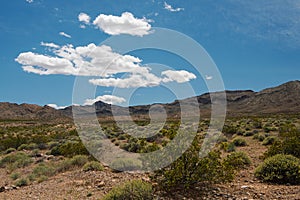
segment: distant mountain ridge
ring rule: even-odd
[[[300,81],[290,81],[279,86],[265,89],[261,91],[257,92],[250,90],[246,90],[226,91],[227,107],[227,116],[246,116],[276,114],[300,114]],[[73,107],[71,106],[60,110],[56,110],[48,106],[42,106],[27,104],[0,103],[0,119],[46,119],[50,120],[65,117],[72,117],[72,109],[76,109],[76,113],[84,115],[91,114],[96,110],[97,117],[112,117],[112,107],[119,116],[125,115],[128,108],[112,105],[100,101],[91,106],[77,106]],[[171,103],[163,104],[156,104],[164,107],[168,115],[175,116],[180,114],[180,104],[183,103],[186,105],[192,104],[191,98],[181,100],[177,100]],[[211,101],[209,92],[197,97],[201,114],[201,116],[209,116],[211,108]],[[141,105],[139,106],[130,106],[129,111],[131,115],[139,116],[148,115],[151,105]]]

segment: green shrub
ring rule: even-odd
[[[142,161],[136,159],[130,158],[120,158],[115,160],[114,160],[111,165],[111,167],[117,171],[132,171],[140,169],[142,166]]]
[[[300,184],[300,160],[294,156],[290,155],[288,155],[278,154],[274,156],[266,159],[255,171],[255,176],[265,182],[267,182],[285,184],[287,183],[292,184]]]
[[[18,179],[15,183],[15,185],[19,187],[26,186],[28,185],[30,181],[26,178],[20,178],[22,179]]]
[[[201,182],[212,183],[225,182],[234,179],[234,170],[231,166],[223,164],[221,157],[221,153],[217,151],[213,151],[209,153],[206,157],[200,158],[199,155],[200,146],[195,141],[192,146],[179,158],[169,166],[163,169],[157,171],[153,177],[152,177],[154,181],[158,183],[159,187],[163,190],[168,190],[172,188],[189,188],[197,183]]]
[[[273,156],[277,154],[287,154],[292,155],[298,158],[300,158],[300,138],[298,137],[291,137],[281,141],[276,141],[272,144],[268,150],[264,155],[266,156],[264,157],[269,157]]]
[[[38,145],[34,143],[29,143],[31,144],[23,144],[18,147],[18,149],[19,151],[24,150],[31,150],[38,149]]]
[[[278,139],[278,137],[274,136],[269,136],[265,138],[262,143],[264,145],[270,145],[275,143]]]
[[[12,173],[10,176],[11,179],[13,180],[17,180],[20,176],[20,174],[18,173]]]
[[[234,152],[230,154],[226,157],[224,161],[227,165],[231,166],[235,169],[241,169],[245,167],[250,165],[251,163],[251,161],[247,154],[244,154],[246,153],[239,151],[241,152]]]
[[[123,184],[112,189],[103,199],[104,200],[129,200],[152,200],[153,198],[153,192],[152,185],[149,183],[139,180],[132,180],[134,181],[129,181]]]
[[[4,153],[6,154],[9,154],[16,151],[16,149],[14,148],[10,148],[6,150],[5,151]]]
[[[228,142],[222,142],[220,145],[220,149],[225,151],[228,152],[232,152],[236,150],[236,146],[231,142],[230,143]]]
[[[247,144],[246,140],[245,139],[240,137],[236,137],[232,142],[235,146],[246,146]]]
[[[7,155],[0,160],[0,167],[7,167],[11,169],[12,170],[19,168],[24,167],[32,163],[32,159],[26,154],[22,152],[15,152],[17,153],[12,153]]]
[[[75,166],[81,167],[88,162],[88,156],[84,155],[77,155],[72,158],[71,159],[71,164]]]
[[[91,161],[87,163],[83,166],[83,171],[103,171],[104,169],[104,168],[101,163],[100,163],[96,161]]]
[[[44,163],[40,163],[39,165],[34,168],[32,173],[35,177],[48,176],[52,176],[55,174],[55,170],[54,167],[47,165]]]
[[[254,131],[248,131],[244,133],[243,136],[247,137],[252,136],[255,134]]]
[[[253,138],[254,139],[259,141],[263,141],[265,138],[265,134],[262,134],[258,133],[254,135]]]
[[[72,157],[76,155],[89,155],[89,153],[85,147],[82,142],[77,142],[71,141],[58,145],[60,146],[56,146],[51,149],[51,154],[56,156],[61,155],[68,157]]]

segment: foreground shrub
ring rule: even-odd
[[[121,158],[114,160],[111,165],[112,168],[118,171],[132,171],[137,170],[141,168],[142,168],[142,162],[139,160],[131,158]]]
[[[81,167],[88,162],[88,156],[84,155],[77,155],[72,158],[71,159],[71,164],[75,166]]]
[[[225,163],[230,166],[231,166],[235,169],[241,169],[245,167],[250,165],[251,163],[251,161],[247,154],[243,152],[239,151],[240,152],[234,152],[230,154],[225,158],[224,163]]]
[[[68,142],[61,144],[58,146],[54,146],[51,150],[51,154],[55,156],[62,155],[68,157],[72,157],[76,155],[89,155],[89,153],[85,147],[82,142],[76,142],[72,141],[74,142]]]
[[[300,160],[292,155],[287,155],[279,154],[272,157],[266,159],[255,171],[255,176],[265,182],[267,182],[285,184],[287,183],[292,184],[300,184]]]
[[[22,179],[18,179],[15,183],[15,185],[19,187],[26,186],[28,185],[30,181],[26,178],[20,178]]]
[[[294,156],[298,158],[300,158],[300,131],[291,131],[291,132],[283,134],[281,135],[284,135],[280,137],[281,139],[282,140],[277,140],[273,143],[265,154],[265,157],[269,157],[273,156],[277,154],[289,154]]]
[[[264,145],[269,145],[274,144],[277,140],[278,142],[278,137],[274,136],[269,136],[265,138],[262,143]]]
[[[55,174],[55,170],[54,167],[44,164],[46,163],[42,163],[40,164],[34,168],[32,173],[34,176],[34,177],[38,178],[36,177],[47,176],[53,176]]]
[[[103,199],[104,200],[129,200],[152,200],[153,198],[153,192],[152,185],[149,183],[139,180],[132,180],[134,181],[129,181],[123,184],[112,189]]]
[[[15,152],[17,153],[12,153],[7,155],[0,160],[0,167],[6,167],[12,170],[23,167],[28,166],[31,162],[32,164],[32,159],[26,154],[22,152]]]
[[[96,161],[91,161],[87,163],[83,166],[83,171],[103,171],[104,169],[104,168],[101,163],[100,163]]]
[[[236,137],[232,142],[235,146],[246,146],[247,144],[246,140],[245,139],[240,137]]]
[[[234,152],[236,150],[236,146],[231,142],[230,143],[226,142],[222,142],[220,145],[220,149],[225,151],[228,152]]]
[[[189,150],[184,153],[180,158],[167,167],[161,170],[157,171],[153,177],[152,177],[154,181],[158,183],[159,187],[164,190],[168,190],[172,188],[189,188],[196,184],[200,182],[212,183],[216,183],[229,181],[234,178],[234,168],[231,166],[224,163],[221,158],[221,153],[217,151],[213,151],[209,153],[206,157],[200,159],[199,154],[200,146],[194,143]]]

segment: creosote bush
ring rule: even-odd
[[[17,153],[12,153],[7,155],[0,160],[0,167],[6,167],[10,169],[11,170],[15,170],[15,169],[27,166],[31,163],[32,163],[32,159],[26,154],[22,152],[15,152]]]
[[[200,182],[215,183],[230,181],[234,178],[235,171],[233,167],[229,165],[222,161],[221,157],[221,153],[218,151],[213,151],[209,153],[206,157],[202,158],[199,157],[199,153],[200,147],[195,141],[190,149],[185,152],[182,156],[166,168],[157,171],[152,178],[152,180],[158,183],[158,187],[163,190],[168,190],[172,188],[189,188]]]
[[[282,184],[300,184],[300,160],[297,158],[291,155],[278,154],[274,156],[266,159],[255,171],[255,176],[265,182],[277,183]]]
[[[245,167],[250,165],[251,163],[251,161],[247,154],[243,152],[239,151],[240,152],[234,152],[230,154],[225,158],[224,163],[228,165],[233,167],[235,169],[240,169],[245,168]]]
[[[125,183],[112,189],[103,199],[104,200],[129,200],[152,200],[153,198],[153,192],[152,185],[149,183],[139,180],[133,180],[131,181],[125,182]]]
[[[104,169],[104,168],[101,163],[100,163],[96,161],[89,161],[91,162],[87,162],[83,167],[82,170],[85,171],[103,171]]]
[[[240,137],[236,137],[232,142],[235,146],[246,146],[247,144],[246,140],[245,139]]]

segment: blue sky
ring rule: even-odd
[[[121,104],[128,103],[132,105],[159,102],[171,102],[177,97],[164,87],[162,83],[171,84],[179,90],[185,84],[191,84],[197,95],[206,92],[205,80],[193,71],[187,62],[167,52],[147,50],[128,53],[127,56],[116,53],[113,47],[98,45],[113,35],[133,35],[133,37],[146,37],[150,34],[153,27],[161,27],[178,31],[192,38],[204,47],[216,64],[222,76],[226,89],[251,89],[256,91],[292,80],[299,80],[300,74],[300,2],[296,0],[256,0],[252,1],[232,0],[217,1],[207,0],[172,0],[167,1],[155,0],[98,0],[73,1],[57,0],[24,0],[14,1],[2,0],[0,8],[0,36],[1,40],[0,53],[1,102],[32,103],[41,105],[54,104],[61,106],[66,106],[72,103],[73,84],[76,77],[76,63],[81,61],[63,55],[64,50],[76,52],[76,56],[84,57],[85,53],[94,50],[98,52],[96,56],[87,58],[85,63],[80,65],[91,64],[93,59],[98,60],[87,73],[77,74],[81,76],[93,76],[94,82],[88,82],[97,86],[96,96],[90,96],[84,103],[92,103],[94,99]],[[99,63],[104,63],[103,55],[120,56],[120,64],[114,63],[106,76],[100,76]],[[128,87],[137,89],[130,99],[112,94],[113,89]],[[159,63],[169,66],[172,70],[165,69],[156,75],[147,69],[147,63]],[[119,20],[127,22],[122,25],[114,22]]]

